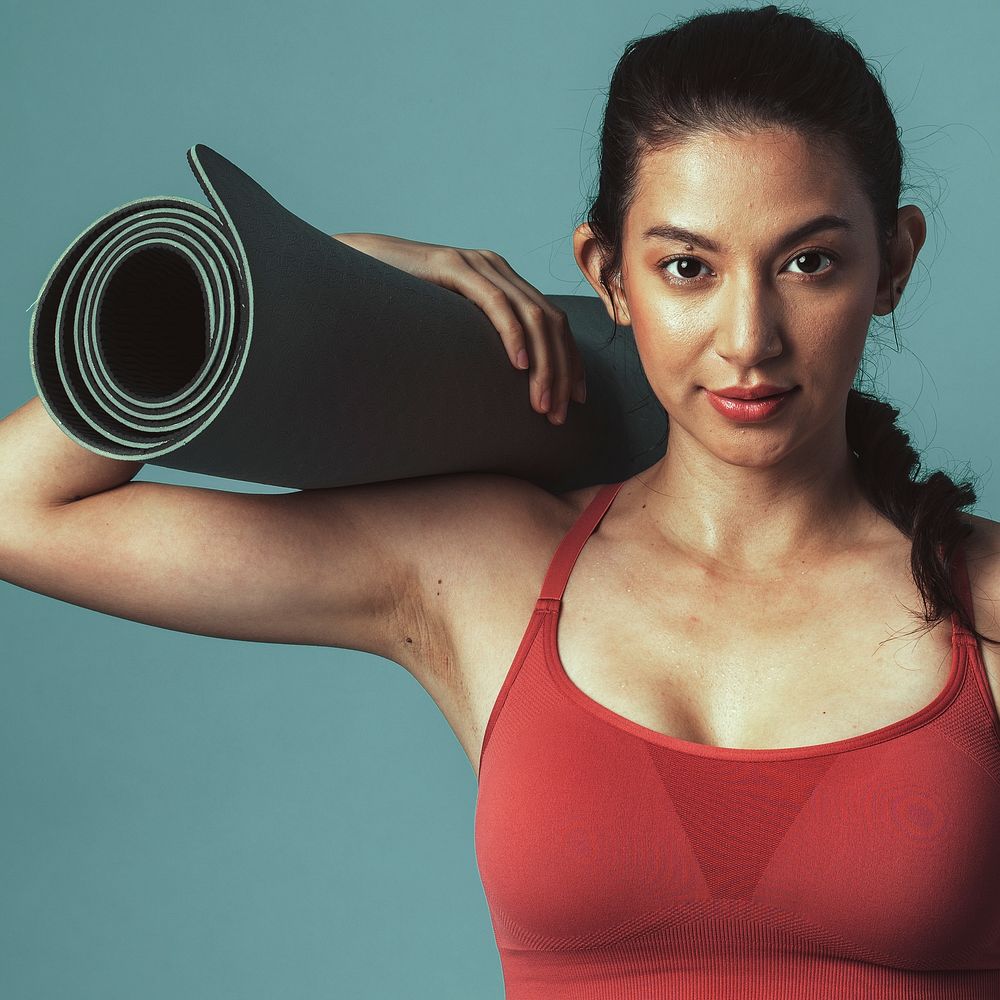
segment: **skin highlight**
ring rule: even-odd
[[[669,416],[670,430],[665,456],[638,476],[649,489],[644,507],[651,532],[703,563],[744,578],[767,578],[815,559],[900,534],[863,498],[845,431],[846,400],[859,366],[872,315],[887,315],[907,280],[926,235],[925,216],[916,205],[901,206],[888,252],[891,269],[883,264],[872,207],[841,156],[791,131],[774,129],[732,135],[708,131],[670,148],[645,151],[623,229],[622,269],[611,285],[614,306],[600,280],[600,251],[586,222],[573,233],[576,262],[618,322],[631,327],[648,382]],[[704,390],[764,383],[799,387],[774,417],[756,424],[734,423],[710,407]],[[779,238],[825,213],[848,220],[851,228],[828,227],[787,246]],[[714,251],[688,241],[644,236],[647,230],[669,223],[704,236],[718,245]]]

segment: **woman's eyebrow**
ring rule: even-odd
[[[727,249],[708,237],[684,228],[668,223],[662,223],[650,227],[641,234],[643,239],[657,238],[695,245],[714,253],[724,253]],[[780,250],[806,237],[823,230],[836,229],[853,232],[856,226],[846,218],[833,214],[823,214],[804,223],[784,235],[778,240],[775,250]]]

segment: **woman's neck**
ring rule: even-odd
[[[770,575],[852,546],[864,545],[885,522],[865,497],[858,478],[857,464],[845,438],[826,447],[815,445],[768,467],[738,466],[720,459],[688,436],[672,432],[664,458],[635,477],[641,481],[648,529],[704,563],[727,567],[736,573]]]

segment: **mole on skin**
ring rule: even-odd
[[[413,640],[409,637],[403,637],[405,638],[405,642],[410,643],[412,644]],[[440,579],[436,582],[439,584],[443,583],[441,579]],[[436,596],[440,596],[440,591],[438,591]]]

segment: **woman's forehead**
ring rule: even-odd
[[[864,225],[871,210],[844,156],[829,146],[810,141],[796,133],[771,131],[734,136],[711,132],[662,149],[648,149],[641,155],[627,226],[633,238],[641,237],[650,227],[675,226],[706,234],[732,229],[762,235],[783,232],[811,218],[826,214],[855,221],[855,229]]]

